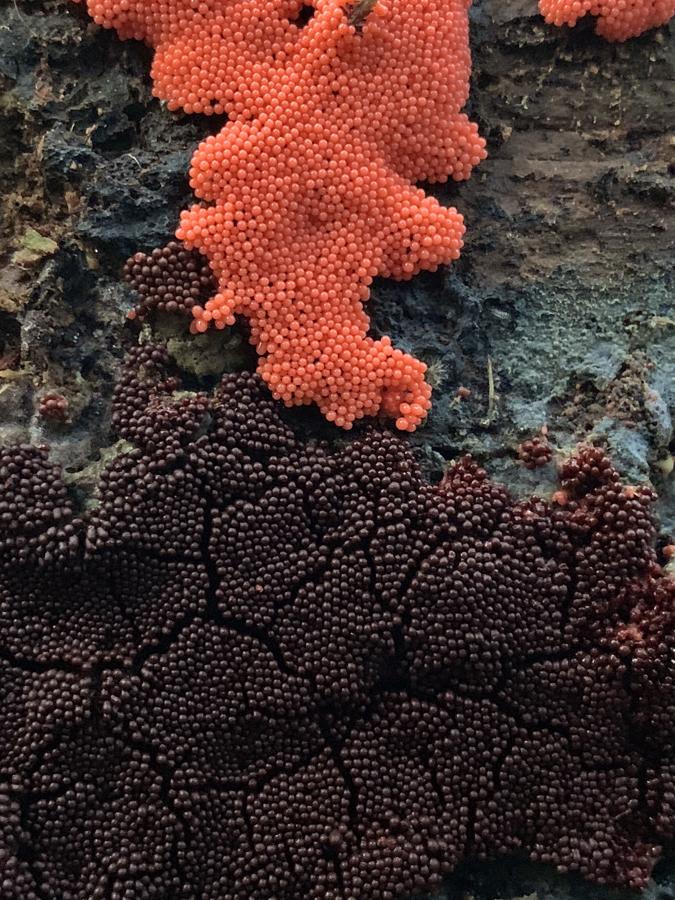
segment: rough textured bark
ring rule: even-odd
[[[675,103],[672,39],[666,28],[621,45],[606,44],[584,23],[573,31],[545,27],[533,0],[477,0],[471,12],[474,68],[471,114],[480,124],[491,154],[468,183],[437,191],[465,215],[468,229],[464,255],[453,268],[406,283],[378,282],[370,305],[374,334],[390,333],[397,345],[430,362],[436,387],[430,420],[414,439],[432,474],[438,475],[447,459],[469,450],[516,491],[550,490],[554,465],[530,473],[517,462],[516,445],[546,424],[551,442],[562,450],[589,436],[607,446],[627,479],[652,481],[660,494],[663,533],[673,530],[671,414],[675,392],[675,315],[672,285],[672,126]],[[123,317],[133,302],[118,276],[126,256],[167,242],[189,194],[186,179],[189,158],[198,141],[220,123],[168,113],[150,94],[147,49],[95,28],[79,8],[61,0],[9,2],[0,10],[0,167],[4,215],[0,221],[0,440],[48,441],[82,487],[94,484],[97,451],[108,443],[108,411],[112,374],[137,332]],[[530,867],[500,863],[458,874],[451,891],[485,896],[600,897],[604,892]],[[212,383],[220,371],[255,364],[240,331],[191,339],[169,320],[158,327],[195,382]],[[39,397],[48,390],[67,397],[69,422],[51,424],[38,416]],[[310,411],[293,411],[309,432],[340,436]],[[673,867],[666,863],[652,897],[675,897]],[[459,385],[471,390],[467,398],[456,396]]]

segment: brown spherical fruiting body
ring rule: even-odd
[[[38,414],[45,419],[55,423],[63,423],[68,420],[69,410],[69,404],[68,400],[63,394],[56,392],[50,392],[40,396],[38,407]]]
[[[522,442],[518,447],[518,455],[524,466],[529,469],[534,469],[545,465],[553,459],[553,448],[545,437],[535,437]]]
[[[346,429],[363,417],[380,413],[394,419],[399,429],[412,431],[425,419],[431,404],[425,364],[393,347],[389,339],[368,337],[369,320],[363,307],[378,274],[405,280],[422,270],[433,270],[460,257],[465,228],[461,215],[414,185],[418,182],[462,181],[485,156],[485,143],[462,110],[469,92],[468,0],[430,0],[421,6],[398,0],[346,4],[341,0],[232,0],[224,5],[170,0],[86,0],[94,21],[153,46],[153,91],[173,109],[229,116],[221,131],[202,142],[191,161],[190,182],[199,202],[182,214],[177,239],[206,255],[219,286],[204,303],[192,304],[193,332],[228,326],[239,313],[250,321],[251,339],[261,357],[259,371],[277,399],[289,406],[316,403],[327,419]]]
[[[206,302],[216,290],[217,284],[207,261],[198,251],[186,249],[180,242],[173,241],[161,248],[156,248],[149,254],[137,253],[126,262],[123,272],[124,279],[139,296],[141,301],[127,314],[132,319],[143,319],[154,310],[191,316],[193,307]]]
[[[565,503],[515,500],[468,457],[454,464],[437,487],[424,482],[408,446],[388,431],[373,431],[343,448],[303,443],[279,416],[258,375],[227,375],[211,396],[181,392],[164,348],[147,344],[131,354],[114,395],[113,425],[132,447],[104,468],[96,506],[82,520],[45,448],[16,447],[0,450],[0,662],[3,702],[0,708],[2,896],[16,900],[56,897],[72,900],[134,900],[200,897],[210,900],[322,900],[402,898],[432,890],[463,858],[516,851],[604,884],[642,886],[675,827],[675,600],[673,584],[656,563],[650,491],[624,487],[602,450],[584,446],[560,467]]]
[[[607,40],[621,42],[639,35],[648,30],[667,23],[675,14],[675,0],[540,0],[539,5],[541,13],[549,24],[573,26],[587,14],[597,17],[596,32]]]

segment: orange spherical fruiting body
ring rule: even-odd
[[[638,36],[648,30],[666,23],[675,15],[675,0],[540,0],[539,4],[541,13],[549,24],[574,26],[578,20],[589,14],[597,18],[596,30],[598,34],[610,41],[622,42],[632,37]]]
[[[227,327],[238,313],[250,319],[251,338],[261,357],[259,370],[277,398],[289,405],[316,403],[327,419],[346,429],[361,417],[381,412],[394,418],[399,429],[413,431],[423,421],[431,405],[424,363],[368,335],[369,320],[363,308],[374,276],[408,279],[421,270],[432,270],[459,257],[465,231],[462,216],[415,186],[418,181],[464,180],[486,154],[483,138],[461,110],[467,98],[470,67],[467,0],[427,0],[423,5],[400,1],[369,3],[361,15],[342,0],[273,0],[87,0],[93,19],[125,36],[144,40],[156,49],[152,69],[155,93],[173,109],[210,114],[227,112],[228,124],[200,145],[191,161],[190,182],[199,202],[182,214],[177,238],[207,256],[220,288],[206,303],[193,306],[192,332]]]

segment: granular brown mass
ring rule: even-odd
[[[516,501],[468,458],[455,463],[437,487],[424,482],[406,444],[386,431],[374,431],[340,449],[302,442],[281,419],[257,375],[227,375],[212,396],[180,393],[165,350],[148,344],[132,354],[115,395],[113,422],[133,448],[105,468],[96,508],[80,517],[45,448],[15,447],[0,451],[0,897],[4,900],[271,900],[389,900],[431,890],[463,859],[516,851],[606,884],[644,885],[663,845],[675,834],[675,621],[673,587],[656,561],[650,491],[623,487],[603,452],[587,446],[563,466],[558,502]]]
[[[527,469],[534,469],[545,465],[550,462],[553,456],[553,448],[545,437],[535,437],[524,441],[517,448],[519,457],[524,465]]]
[[[55,423],[65,423],[68,418],[69,404],[67,398],[62,394],[55,392],[51,392],[42,395],[39,400],[38,413],[42,418]]]
[[[127,261],[123,270],[124,279],[141,299],[129,313],[129,318],[142,320],[153,310],[171,312],[191,316],[193,307],[206,302],[216,292],[217,284],[206,258],[196,250],[188,250],[179,242],[173,241],[161,248],[156,248],[149,254],[138,252]]]

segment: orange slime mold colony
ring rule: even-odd
[[[467,99],[471,64],[468,40],[468,0],[360,0],[351,6],[343,0],[315,0],[311,7],[294,0],[86,0],[95,22],[117,30],[121,37],[142,39],[156,49],[152,69],[155,94],[189,113],[227,113],[229,120],[218,134],[205,140],[194,154],[190,174],[192,188],[201,202],[183,213],[176,237],[205,254],[219,282],[218,294],[194,311],[193,332],[233,324],[235,313],[247,316],[261,360],[259,370],[276,397],[291,405],[317,403],[326,418],[347,429],[356,419],[381,412],[395,418],[399,429],[413,431],[429,411],[431,390],[424,380],[426,365],[392,346],[390,340],[366,337],[370,321],[363,308],[374,275],[406,279],[423,269],[432,270],[459,257],[464,229],[462,215],[425,194],[414,181],[464,180],[487,153],[476,126],[460,111]]]
[[[621,42],[667,22],[675,13],[675,0],[540,0],[540,11],[549,24],[574,26],[578,20],[588,14],[598,17],[596,28],[597,33],[608,40]]]

